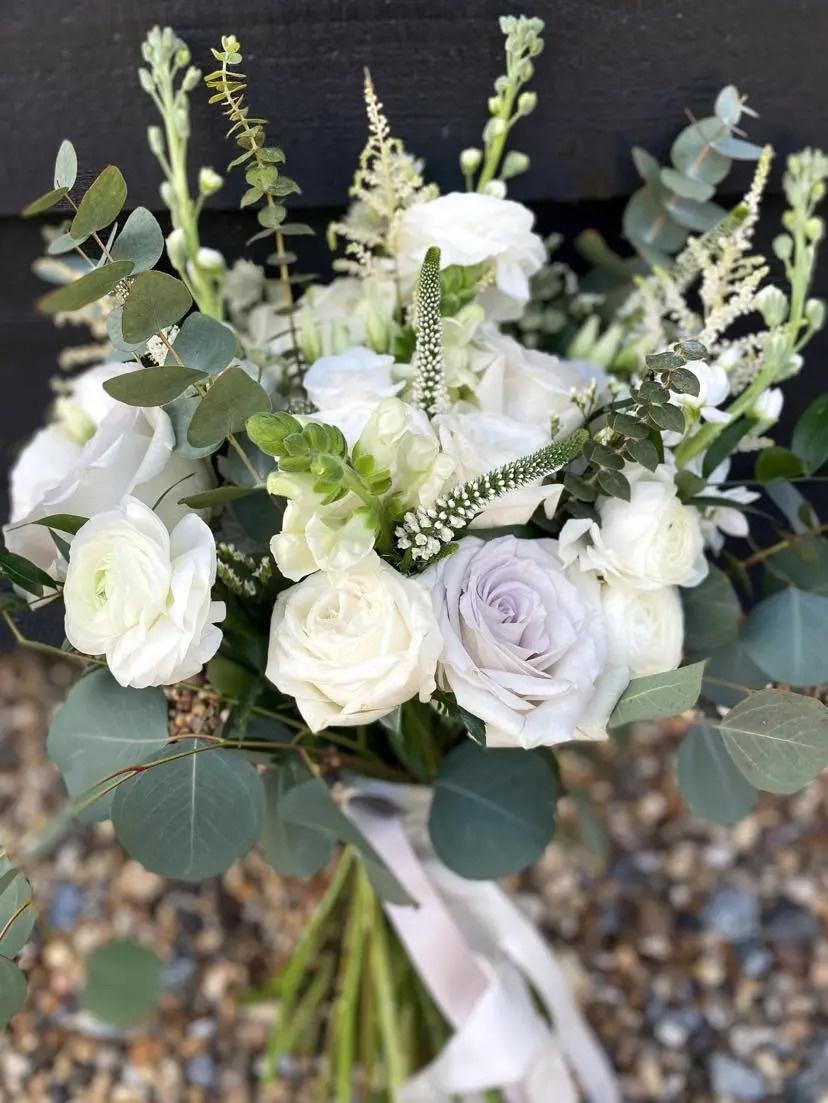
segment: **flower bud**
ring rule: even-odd
[[[804,309],[805,318],[809,326],[814,330],[818,330],[822,329],[825,323],[825,316],[826,312],[825,303],[821,300],[815,298],[807,299]]]
[[[163,134],[160,127],[153,125],[147,129],[147,139],[150,150],[156,157],[161,156],[164,152],[164,141]]]
[[[142,89],[149,94],[154,93],[154,82],[151,73],[147,70],[141,67],[138,71],[139,82]]]
[[[488,108],[491,115],[495,116],[500,109],[501,103],[500,97],[495,95],[488,98]]]
[[[180,271],[184,269],[186,265],[187,257],[186,240],[182,228],[176,228],[167,236],[166,241],[167,254],[171,264],[176,270]]]
[[[202,167],[199,173],[198,182],[199,190],[202,195],[207,196],[214,194],[222,188],[223,184],[223,178],[210,167]]]
[[[818,217],[813,217],[807,220],[805,228],[808,239],[812,242],[818,242],[822,237],[824,226],[822,219]]]
[[[793,248],[793,243],[791,237],[786,234],[779,234],[773,241],[773,251],[776,257],[782,261],[787,261],[791,256]]]
[[[503,180],[492,180],[487,183],[483,190],[485,194],[500,199],[506,198],[506,186]]]
[[[172,211],[176,205],[176,201],[175,192],[171,184],[165,180],[159,185],[159,192],[163,202]]]
[[[530,160],[526,154],[513,150],[508,152],[504,160],[501,174],[503,179],[509,179],[517,175],[524,173],[529,168]]]
[[[225,265],[225,261],[223,255],[217,250],[205,247],[200,247],[196,255],[196,263],[198,267],[212,274],[219,274],[224,271]]]
[[[184,93],[189,93],[197,87],[201,78],[201,70],[196,67],[191,66],[186,72],[182,82],[181,88]]]
[[[526,91],[521,93],[518,98],[517,107],[519,115],[523,116],[527,116],[533,111],[537,104],[537,94],[530,91]]]
[[[780,388],[770,388],[759,395],[754,401],[748,414],[758,423],[759,432],[763,431],[778,421],[783,405],[783,394]]]
[[[463,150],[460,155],[460,167],[464,175],[469,175],[477,171],[482,161],[482,151],[478,148],[470,147]]]
[[[786,295],[778,288],[772,285],[767,285],[758,292],[755,299],[755,304],[767,326],[772,328],[782,324],[786,320],[788,313],[788,300]]]

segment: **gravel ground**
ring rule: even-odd
[[[673,752],[683,729],[678,725],[636,735],[635,748],[605,747],[594,761],[569,753],[564,774],[599,807],[607,838],[596,829],[592,852],[577,843],[555,846],[521,886],[521,899],[553,939],[592,1023],[620,1070],[625,1101],[828,1103],[828,828],[825,777],[791,800],[763,797],[756,813],[731,829],[712,828],[695,820],[678,799],[672,775]],[[37,931],[20,960],[31,985],[27,1007],[0,1040],[0,1103],[307,1103],[300,1069],[278,1084],[261,1085],[256,1076],[275,1014],[272,1005],[241,1003],[238,998],[271,975],[287,956],[323,884],[283,881],[254,852],[219,881],[194,887],[167,884],[122,855],[107,824],[78,830],[48,859],[28,869],[41,913]],[[73,671],[20,654],[0,656],[0,837],[14,857],[36,836],[63,799],[60,779],[44,757],[45,718],[64,691]],[[165,963],[166,991],[157,1014],[142,1026],[121,1032],[97,1023],[77,1007],[85,954],[112,936],[133,938],[155,949]],[[576,809],[564,801],[560,836],[571,834]]]

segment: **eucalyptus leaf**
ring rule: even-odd
[[[58,235],[48,242],[46,249],[47,256],[58,256],[69,252],[75,249],[82,244],[84,239],[75,239],[67,231]]]
[[[70,796],[76,797],[117,770],[144,762],[151,754],[161,754],[168,740],[167,701],[161,688],[132,689],[120,686],[106,668],[99,668],[85,675],[74,684],[66,700],[55,712],[48,735],[47,754],[60,770]],[[82,816],[86,822],[106,818],[112,805],[112,794],[107,794],[96,801]]]
[[[738,636],[742,615],[740,603],[731,581],[721,569],[711,564],[707,576],[698,586],[681,589],[681,598],[684,611],[684,631],[685,645],[691,652],[702,653],[715,649],[735,640]]]
[[[282,813],[282,804],[286,793],[300,784],[306,783],[310,778],[309,770],[297,757],[282,764],[271,766],[264,775],[265,801],[265,817],[262,843],[265,859],[282,876],[309,877],[320,871],[330,862],[337,840],[331,832],[285,819]]]
[[[122,209],[127,195],[127,187],[123,175],[116,166],[110,165],[102,171],[82,197],[70,228],[71,235],[75,238],[82,239],[109,225],[115,220]]]
[[[0,1029],[4,1029],[15,1015],[22,1009],[26,998],[27,988],[25,976],[15,964],[4,957],[0,957]]]
[[[174,452],[188,459],[200,459],[211,455],[221,447],[223,441],[219,440],[202,447],[197,448],[190,444],[187,436],[192,418],[201,401],[201,396],[184,394],[163,407],[172,424],[175,437]]]
[[[107,394],[118,401],[131,406],[142,407],[152,407],[165,405],[178,397],[194,384],[205,378],[205,373],[186,367],[173,366],[166,367],[150,367],[112,377],[104,381],[103,387]]]
[[[32,897],[31,886],[23,874],[15,868],[3,852],[0,856],[0,931],[5,929],[5,933],[0,939],[0,955],[7,958],[13,958],[20,952],[30,935],[35,922],[36,914],[33,904],[23,907]],[[11,922],[14,915],[18,916]]]
[[[755,663],[773,680],[794,686],[813,686],[828,681],[828,648],[826,644],[826,629],[828,625],[828,596],[789,587],[764,599],[750,613],[743,634],[746,650]]]
[[[150,211],[143,207],[139,207],[130,213],[120,233],[117,237],[110,251],[113,260],[132,260],[134,274],[153,268],[162,255],[164,247],[164,236],[158,221]]]
[[[516,872],[537,861],[555,833],[557,788],[552,772],[541,755],[520,749],[484,749],[468,741],[450,752],[441,765],[434,783],[434,793],[429,819],[429,834],[437,856],[452,870],[464,878],[490,880]]]
[[[246,853],[261,834],[264,804],[263,784],[255,769],[241,754],[196,739],[180,741],[169,752],[179,756],[142,772],[118,786],[111,811],[117,838],[126,851],[148,869],[163,876],[192,881],[219,875]]]
[[[765,560],[766,569],[788,585],[799,589],[828,596],[828,540],[816,534],[806,534],[793,539],[783,548]]]
[[[736,766],[726,747],[722,734],[710,725],[700,724],[689,728],[678,750],[676,762],[676,772],[679,789],[684,799],[695,814],[711,822],[723,825],[732,825],[754,809],[758,793]]]
[[[66,196],[68,192],[68,187],[56,187],[31,202],[22,210],[21,214],[23,218],[28,218],[44,212],[52,208]]]
[[[796,792],[818,775],[828,764],[828,708],[815,698],[768,688],[754,694],[735,706],[716,725],[724,738],[727,749],[742,774],[758,789],[781,794]]]
[[[828,459],[828,393],[821,395],[811,403],[797,421],[793,431],[791,449],[797,455],[808,473],[815,473]]]
[[[217,377],[194,413],[188,431],[188,440],[191,445],[198,447],[206,446],[244,428],[247,419],[256,413],[268,411],[271,405],[269,397],[262,387],[240,367],[236,366],[227,369]]]
[[[671,167],[661,169],[661,180],[664,185],[681,197],[702,202],[709,200],[715,192],[715,187],[711,184],[683,174]]]
[[[766,482],[778,478],[788,479],[797,477],[803,474],[804,470],[801,460],[786,448],[774,446],[762,450],[758,453],[755,466],[755,474],[757,481]]]
[[[670,157],[676,169],[686,176],[704,181],[712,185],[718,184],[727,176],[731,166],[730,159],[715,150],[709,140],[718,136],[722,129],[718,119],[701,120],[686,128],[678,135],[671,148]]]
[[[129,1026],[143,1019],[153,1011],[162,990],[162,963],[152,950],[128,940],[112,940],[93,951],[86,961],[86,984],[81,996],[82,1006],[99,1020],[118,1026]]]
[[[702,682],[702,693],[705,698],[723,707],[732,707],[747,696],[752,690],[759,689],[767,685],[769,678],[755,663],[748,654],[740,637],[716,649],[707,650],[707,661]]]
[[[668,672],[633,679],[618,702],[610,718],[608,726],[612,728],[634,722],[658,720],[677,715],[692,707],[699,698],[705,662],[700,661]]]
[[[118,283],[129,275],[132,269],[132,261],[117,261],[91,270],[80,278],[55,289],[38,300],[37,307],[43,313],[50,315],[77,310],[101,298],[114,290]]]
[[[71,140],[65,139],[61,142],[56,158],[54,169],[54,188],[62,188],[71,189],[76,182],[78,165],[76,152]]]
[[[236,336],[229,327],[199,312],[194,312],[185,319],[173,344],[174,352],[168,354],[166,364],[177,363],[176,357],[185,365],[215,376],[228,365],[235,355],[236,349]]]
[[[107,334],[111,343],[122,355],[122,359],[130,359],[137,355],[139,356],[145,351],[146,341],[128,342],[123,338],[122,323],[123,305],[117,304],[108,314],[106,320]]]
[[[124,339],[129,342],[144,341],[155,333],[177,322],[189,309],[192,303],[191,295],[181,280],[162,272],[152,270],[140,273],[132,285],[128,296],[123,306],[122,321],[122,331]]]

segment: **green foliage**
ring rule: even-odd
[[[20,952],[31,933],[35,922],[35,909],[30,903],[32,895],[30,884],[20,871],[13,866],[4,851],[0,850],[0,930],[5,932],[0,939],[0,957],[5,958],[13,958]]]
[[[618,702],[610,718],[608,726],[613,729],[632,722],[660,720],[680,714],[693,706],[699,698],[705,662],[697,662],[668,672],[633,679]]]
[[[256,487],[241,487],[229,485],[225,485],[191,495],[186,496],[179,499],[179,504],[184,504],[197,510],[222,506],[258,492]]]
[[[453,871],[466,878],[488,880],[517,872],[538,859],[555,833],[557,789],[555,779],[544,758],[539,753],[517,749],[484,749],[472,742],[466,742],[455,749],[443,760],[434,783],[434,796],[429,817],[429,834],[437,856]]]
[[[88,518],[71,514],[51,514],[36,520],[31,523],[51,528],[74,535],[78,532],[81,527],[87,522]]]
[[[744,629],[744,644],[749,655],[771,680],[794,686],[812,686],[828,681],[828,649],[825,644],[828,621],[828,596],[789,587],[766,598],[752,609]]]
[[[265,813],[263,841],[264,856],[269,864],[282,876],[309,877],[323,869],[330,862],[336,843],[335,835],[314,826],[294,822],[282,816],[282,804],[285,794],[298,785],[305,783],[310,779],[308,768],[295,757],[283,763],[269,767],[264,775],[265,799]]]
[[[87,673],[74,684],[65,702],[56,710],[50,726],[47,744],[48,757],[60,770],[70,796],[78,797],[106,777],[161,753],[168,739],[167,701],[161,688],[134,689],[121,687],[105,667]],[[93,821],[107,817],[112,804],[112,794],[106,794],[94,802],[82,815],[83,820]]]
[[[780,794],[789,794],[797,791],[814,778],[828,765],[828,708],[815,698],[768,688],[753,694],[735,706],[715,725],[723,735],[727,749],[740,771],[757,789]]]
[[[814,534],[805,534],[789,541],[786,545],[765,560],[766,569],[776,578],[798,590],[812,592],[828,596],[828,542],[824,537]]]
[[[23,218],[30,218],[49,210],[68,194],[68,187],[56,187],[31,202],[22,210],[21,214]]]
[[[121,324],[124,339],[129,342],[141,342],[176,322],[191,308],[192,297],[182,281],[165,273],[154,271],[143,271],[131,284],[129,293],[124,303]]]
[[[56,157],[54,169],[54,187],[70,189],[74,186],[77,176],[77,154],[71,141],[64,139],[60,146]]]
[[[264,806],[263,784],[254,767],[238,753],[196,739],[181,741],[165,762],[139,772],[117,788],[111,811],[117,838],[126,851],[148,869],[165,876],[191,881],[219,875],[248,851],[261,834]]]
[[[236,352],[236,336],[230,328],[199,312],[193,312],[185,319],[173,344],[174,352],[168,353],[166,364],[180,363],[211,375],[216,375],[226,367],[234,357]]]
[[[754,662],[748,653],[742,638],[739,637],[715,649],[702,649],[707,658],[702,685],[702,692],[705,698],[723,707],[732,707],[752,691],[767,685],[768,677]]]
[[[123,207],[127,193],[127,185],[121,172],[115,165],[110,165],[102,171],[82,197],[70,226],[69,233],[76,241],[82,241],[90,235],[110,225],[118,216]]]
[[[828,459],[828,394],[822,394],[812,402],[798,420],[794,428],[791,446],[793,452],[798,457],[807,473],[812,474],[818,471]]]
[[[86,961],[86,983],[80,999],[84,1008],[101,1021],[121,1027],[130,1026],[147,1017],[154,1009],[162,990],[162,963],[153,951],[134,942],[126,940],[112,940],[94,950]]]
[[[694,121],[679,134],[671,149],[671,167],[661,167],[649,153],[637,147],[633,151],[633,159],[644,184],[628,201],[623,218],[625,237],[650,266],[665,266],[684,243],[689,232],[706,233],[725,217],[726,211],[711,201],[717,187],[729,173],[733,159],[757,161],[762,149],[734,136],[742,114],[755,115],[733,85],[722,88],[715,102],[713,116]]]
[[[733,641],[738,637],[742,614],[739,599],[728,576],[719,568],[711,564],[706,578],[696,587],[681,589],[681,596],[684,612],[684,636],[686,648],[693,654],[707,653]]]
[[[104,382],[103,388],[110,396],[118,401],[131,406],[146,407],[163,406],[177,398],[195,384],[206,377],[204,372],[187,367],[172,365],[168,367],[150,367],[112,377]]]
[[[25,1001],[27,988],[25,976],[13,962],[0,956],[0,1029],[4,1029],[10,1021],[22,1008]]]
[[[240,367],[234,366],[227,369],[217,376],[192,416],[187,434],[188,442],[195,447],[207,447],[244,428],[247,421],[255,414],[269,410],[271,405],[270,399],[264,389]]]
[[[699,816],[714,823],[725,825],[733,824],[753,810],[757,797],[756,791],[736,766],[726,748],[722,734],[708,724],[699,724],[689,728],[679,748],[676,761],[676,771],[679,790],[690,808]]]
[[[0,577],[5,578],[14,585],[37,597],[42,597],[44,589],[51,590],[57,589],[57,584],[46,572],[24,557],[0,548]]]
[[[799,458],[785,448],[775,446],[764,449],[758,453],[755,466],[755,476],[757,480],[764,483],[779,478],[789,479],[801,476],[805,471]],[[715,443],[718,444],[726,438],[723,432]]]
[[[55,289],[38,300],[37,307],[40,312],[50,315],[77,310],[94,302],[115,290],[118,284],[130,274],[133,266],[131,261],[124,260],[114,262],[92,270],[75,280]]]
[[[113,260],[129,260],[133,262],[132,275],[154,267],[162,255],[164,247],[164,237],[160,226],[154,215],[145,207],[139,207],[131,212],[110,250],[110,254]]]
[[[210,455],[218,450],[223,445],[223,438],[212,442],[202,447],[195,447],[189,443],[188,434],[192,418],[201,403],[201,397],[197,395],[184,395],[163,407],[171,421],[175,437],[174,452],[188,459],[200,459]]]

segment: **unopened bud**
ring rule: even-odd
[[[531,91],[526,91],[521,93],[518,99],[517,106],[518,112],[521,116],[525,116],[531,113],[537,105],[537,94]]]
[[[189,93],[197,87],[201,78],[201,70],[196,67],[192,66],[186,71],[181,86],[183,93]]]
[[[164,151],[164,141],[163,134],[160,127],[153,125],[147,129],[147,139],[150,150],[155,156],[161,156]]]
[[[789,259],[792,253],[793,243],[789,235],[785,234],[779,234],[773,241],[773,252],[778,259],[785,261]]]
[[[767,326],[772,328],[782,324],[788,316],[788,300],[786,295],[778,288],[772,285],[767,285],[756,294],[755,304]]]
[[[217,250],[206,247],[200,247],[197,252],[196,257],[196,263],[200,269],[213,274],[218,274],[222,272],[226,266],[224,256]]]
[[[810,298],[806,303],[804,309],[805,318],[809,326],[814,330],[821,330],[825,323],[826,309],[824,301],[814,298]]]
[[[210,167],[202,167],[199,173],[198,182],[199,190],[202,195],[208,196],[214,194],[221,189],[223,182],[223,178]]]
[[[186,264],[187,257],[186,242],[184,233],[182,229],[176,228],[166,237],[166,244],[167,254],[171,264],[177,270],[182,271]]]
[[[509,151],[504,160],[501,173],[503,179],[509,179],[517,175],[524,173],[529,168],[530,160],[526,154],[518,151]]]
[[[475,172],[480,166],[482,159],[482,151],[478,148],[470,147],[463,150],[460,155],[460,167],[464,175],[469,175]]]

